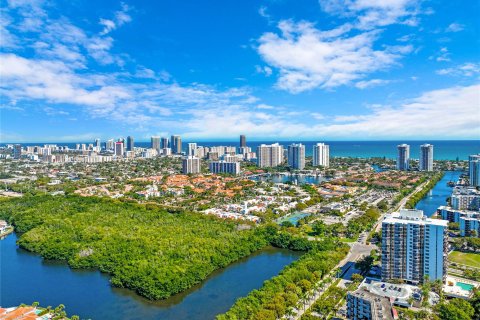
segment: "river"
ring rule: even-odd
[[[448,181],[452,181],[456,182],[462,173],[461,171],[446,171],[442,179],[428,192],[426,196],[421,199],[416,205],[416,209],[423,210],[425,214],[429,217],[433,215],[436,211],[439,206],[446,205],[446,199],[451,196],[452,188],[447,185]]]
[[[37,301],[43,306],[56,306],[63,303],[69,315],[77,314],[83,319],[173,319],[177,320],[188,319],[214,319],[215,315],[226,312],[239,297],[245,296],[254,289],[261,287],[264,281],[279,273],[282,268],[300,257],[301,253],[271,247],[261,250],[222,269],[214,272],[204,281],[191,289],[162,301],[151,302],[126,289],[112,288],[109,284],[109,276],[94,270],[72,270],[64,262],[45,261],[39,256],[16,247],[17,234],[12,234],[0,242],[0,306],[7,307]]]

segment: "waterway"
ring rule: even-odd
[[[447,185],[448,181],[452,181],[456,182],[462,173],[463,172],[457,171],[446,171],[442,179],[430,190],[428,194],[419,201],[416,206],[416,209],[423,210],[426,215],[430,217],[434,214],[439,206],[446,205],[447,198],[451,196],[452,188]]]
[[[97,271],[91,270],[73,270],[61,262],[44,261],[37,255],[16,247],[17,234],[12,234],[0,242],[0,307],[11,306],[38,301],[43,306],[56,306],[63,303],[69,315],[77,314],[83,319],[160,319],[164,320],[173,319],[177,320],[188,319],[214,319],[216,315],[227,311],[239,297],[245,296],[255,288],[260,288],[264,281],[279,273],[282,268],[300,257],[301,253],[275,248],[267,248],[234,263],[223,269],[216,271],[200,284],[182,293],[165,300],[153,302],[145,299],[126,289],[113,288],[109,284],[109,277]]]
[[[324,181],[329,181],[326,177],[321,176],[307,175],[300,175],[292,174],[294,175],[280,174],[267,174],[263,175],[259,175],[250,177],[251,180],[258,181],[264,181],[276,183],[286,183],[288,182],[300,184],[319,184]]]

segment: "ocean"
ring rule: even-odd
[[[430,140],[416,141],[410,141],[406,140],[400,141],[303,141],[299,140],[295,141],[247,141],[247,145],[255,151],[257,146],[263,143],[268,144],[278,142],[286,148],[289,144],[296,143],[301,143],[305,145],[306,149],[306,156],[312,156],[313,145],[319,142],[324,142],[330,146],[330,157],[350,157],[361,158],[382,157],[395,159],[397,154],[397,145],[405,143],[410,145],[410,157],[415,159],[419,157],[420,145],[426,143],[434,144],[434,160],[467,160],[469,155],[480,153],[480,140],[442,140],[434,141]],[[183,150],[186,150],[188,142],[195,142],[200,146],[239,146],[239,141],[183,141]],[[151,142],[135,142],[135,147],[149,147]],[[75,143],[62,143],[48,142],[48,144],[55,144],[75,148]],[[22,143],[23,146],[32,145],[42,145],[46,143]],[[81,142],[89,144],[93,142]]]

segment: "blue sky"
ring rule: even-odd
[[[0,29],[0,141],[87,141],[98,137],[104,139],[132,135],[138,140],[147,140],[152,135],[181,134],[186,139],[236,139],[239,134],[245,134],[251,139],[379,140],[386,139],[480,139],[480,22],[480,5],[478,1],[353,0],[189,1],[96,1],[94,7],[91,1],[29,0],[9,0],[0,2]]]

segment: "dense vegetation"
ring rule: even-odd
[[[312,235],[323,237],[339,237],[343,235],[349,238],[354,239],[358,237],[361,232],[371,229],[380,216],[380,212],[376,207],[371,207],[366,209],[365,213],[361,215],[350,220],[345,227],[341,222],[328,225],[321,220],[315,221],[312,226]]]
[[[314,242],[310,250],[298,260],[283,269],[279,275],[269,280],[265,281],[263,286],[257,290],[253,290],[248,296],[238,299],[232,307],[227,313],[217,316],[218,320],[235,319],[254,319],[273,320],[281,318],[284,315],[302,299],[307,296],[307,293],[337,265],[340,260],[348,253],[348,246],[343,246],[331,240],[325,240],[320,242]],[[293,236],[291,242],[297,241]]]
[[[34,196],[0,202],[0,219],[5,219],[14,225],[17,231],[23,233],[19,239],[19,245],[28,250],[38,253],[47,259],[66,260],[70,266],[76,268],[98,268],[102,271],[111,274],[111,283],[116,286],[129,288],[150,299],[162,299],[188,288],[204,279],[214,270],[222,267],[267,245],[268,241],[264,229],[260,228],[250,230],[238,231],[236,223],[221,221],[215,218],[186,212],[171,214],[154,205],[141,205],[97,198],[88,198],[73,196],[60,197],[46,196]],[[308,249],[308,245],[300,240],[286,242],[277,239],[278,244]]]

